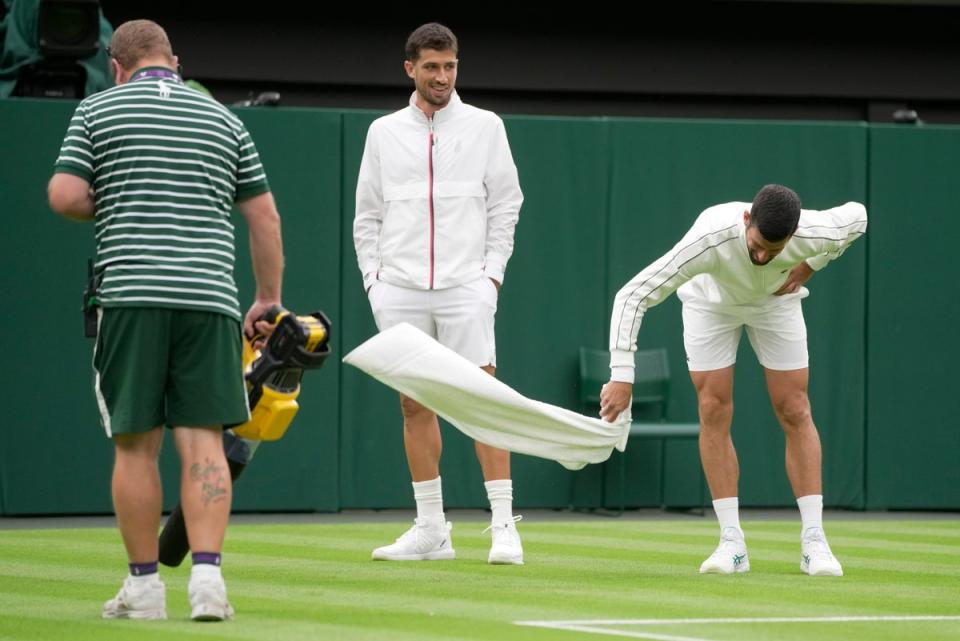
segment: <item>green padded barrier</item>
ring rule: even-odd
[[[958,351],[952,325],[960,310],[946,279],[950,240],[958,234],[953,175],[960,128],[825,123],[505,117],[526,198],[498,312],[499,377],[528,396],[575,409],[576,356],[579,345],[605,347],[613,294],[625,281],[675,243],[705,206],[729,200],[748,200],[765,182],[781,182],[797,189],[807,207],[824,208],[851,199],[869,202],[870,231],[835,264],[813,278],[804,309],[810,336],[811,401],[824,446],[825,501],[829,506],[907,509],[960,507],[958,404],[939,363]],[[367,126],[382,111],[240,110],[261,151],[282,216],[287,259],[284,302],[299,313],[322,308],[334,322],[334,359],[321,371],[307,374],[299,418],[283,441],[265,445],[236,491],[237,510],[324,510],[412,506],[396,394],[338,360],[375,331],[356,265],[352,236],[355,182]],[[102,513],[111,511],[109,485],[112,448],[101,433],[91,386],[91,342],[81,336],[79,297],[93,243],[90,227],[62,220],[46,208],[45,185],[74,103],[65,101],[0,100],[0,135],[0,184],[12,225],[0,268],[9,309],[0,345],[9,365],[0,374],[9,410],[0,434],[0,510],[4,514]],[[741,461],[741,502],[747,506],[794,506],[783,466],[783,437],[769,406],[761,368],[744,340],[736,378],[734,435]],[[550,462],[517,455],[513,459],[517,506],[619,505],[617,496],[603,494],[616,466],[593,466],[573,474]],[[685,367],[678,300],[674,298],[649,313],[640,334],[640,347],[668,347],[674,379],[668,419],[696,421],[696,401]],[[482,480],[470,441],[446,424],[442,470],[448,506],[485,507]],[[654,506],[661,494],[659,448],[638,445],[627,451],[628,505]],[[669,506],[695,505],[697,448],[678,443],[667,448],[665,500]],[[244,306],[252,295],[244,224],[238,218],[239,282]],[[167,507],[176,499],[176,457],[169,439],[162,457]],[[926,268],[920,281],[914,263]]]
[[[613,120],[609,273],[606,308],[608,313],[615,293],[631,276],[671,248],[706,206],[733,200],[749,201],[763,184],[778,182],[796,188],[807,208],[822,208],[865,197],[866,127],[857,124],[666,120],[623,120]],[[862,505],[863,443],[863,322],[866,249],[862,240],[837,262],[812,279],[804,310],[810,337],[812,405],[824,445],[826,503],[837,507]],[[783,436],[770,407],[760,366],[744,338],[739,352],[735,388],[734,440],[738,450],[741,471],[740,500],[746,506],[785,506],[794,504],[783,466]],[[668,419],[678,421],[697,421],[696,399],[685,365],[679,300],[674,296],[647,314],[639,335],[639,347],[668,347],[674,381]],[[636,489],[627,505],[650,505],[659,469],[651,448],[628,451],[628,485]],[[696,501],[696,477],[688,473],[689,465],[668,463],[666,497],[676,496],[672,484],[684,484],[683,495]],[[697,457],[695,448],[686,448],[687,457]],[[684,470],[679,477],[672,470]]]
[[[597,135],[603,131],[603,123],[566,119],[506,118],[506,125],[525,196],[516,235],[515,251],[508,267],[497,316],[498,376],[526,395],[560,405],[575,407],[575,353],[579,343],[601,340],[607,330],[596,311],[602,307],[603,251],[607,153]],[[356,507],[409,507],[413,504],[402,440],[402,423],[396,395],[349,366],[343,371],[342,505]],[[367,128],[377,113],[350,113],[344,117],[344,273],[343,304],[345,352],[376,332],[356,265],[352,236],[355,181]],[[488,506],[472,442],[453,427],[443,424],[444,449],[441,464],[445,501],[448,507],[481,507]],[[569,500],[568,472],[555,463],[518,455],[512,457],[517,506],[566,506]]]
[[[515,251],[508,268],[497,314],[498,376],[527,397],[577,410],[578,347],[605,341],[608,325],[599,312],[604,308],[603,288],[608,196],[609,155],[606,123],[599,119],[509,117],[505,120],[525,199],[516,235]],[[516,454],[512,458],[515,500],[518,506],[564,507],[570,503],[570,474],[577,476],[575,504],[594,505],[600,479],[594,470],[567,471],[555,462]]]
[[[8,215],[15,221],[8,249],[2,258],[3,288],[11,307],[2,337],[6,362],[21,365],[3,368],[1,385],[17,404],[0,431],[0,473],[5,514],[100,513],[112,511],[109,484],[113,448],[99,425],[92,387],[91,353],[94,341],[83,338],[79,304],[88,258],[93,252],[92,226],[65,221],[46,208],[45,187],[74,103],[62,101],[0,100],[0,122],[17,124],[16,128],[4,126],[0,167]],[[242,112],[262,154],[283,217],[287,254],[285,304],[298,311],[326,310],[338,330],[340,118],[339,113],[301,110],[246,111]],[[299,416],[283,441],[265,445],[238,487],[235,505],[237,510],[334,510],[339,507],[337,486],[338,366],[336,359],[319,372],[308,374]],[[253,294],[244,223],[237,214],[238,274],[242,305],[250,304]],[[167,509],[176,501],[178,467],[172,441],[168,436],[161,459]]]
[[[237,110],[253,136],[264,164],[281,217],[285,258],[283,303],[287,309],[302,314],[322,309],[332,321],[333,352],[322,369],[305,373],[299,398],[300,410],[283,439],[262,445],[254,461],[237,485],[235,504],[237,510],[301,510],[334,511],[339,509],[339,397],[342,324],[339,301],[340,280],[341,136],[341,115],[339,111],[261,108]],[[238,213],[238,263],[245,266],[237,271],[243,309],[252,302],[254,289],[245,224]]]
[[[956,390],[956,377],[950,373],[960,353],[960,304],[954,269],[957,240],[960,236],[960,196],[957,168],[960,163],[960,127],[936,126],[874,126],[870,130],[870,195],[872,216],[870,226],[867,375],[868,427],[866,489],[869,509],[960,509],[960,397]]]
[[[5,366],[0,369],[0,386],[7,407],[0,432],[0,477],[4,514],[92,513],[111,511],[110,484],[112,446],[100,426],[92,385],[92,340],[84,338],[79,304],[86,277],[86,259],[94,253],[93,226],[70,222],[53,213],[47,206],[46,189],[75,101],[0,100],[0,186],[7,220],[6,249],[0,257],[2,289],[8,310],[0,337]]]
[[[341,390],[340,490],[342,506],[352,508],[392,508],[413,506],[412,493],[402,442],[402,428],[398,395],[355,368],[342,365]],[[351,112],[343,114],[341,242],[341,335],[342,356],[374,334],[376,329],[363,287],[353,244],[352,226],[354,215],[356,181],[368,125],[383,112]]]

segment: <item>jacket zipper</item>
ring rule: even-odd
[[[429,289],[434,289],[434,238],[435,234],[434,225],[434,218],[435,214],[434,210],[433,187],[434,177],[433,160],[434,138],[434,129],[432,117],[428,117],[429,131],[428,164],[428,186],[429,192],[428,196],[429,210]]]

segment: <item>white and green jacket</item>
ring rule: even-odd
[[[702,212],[686,235],[667,253],[633,277],[616,295],[611,319],[610,344],[612,380],[633,382],[634,353],[638,333],[644,313],[676,291],[684,303],[710,308],[749,305],[776,305],[808,293],[804,287],[797,293],[777,297],[772,295],[783,285],[792,269],[804,260],[813,270],[820,270],[830,261],[840,256],[851,243],[866,232],[867,218],[865,207],[853,201],[824,211],[802,210],[797,230],[780,253],[768,264],[759,266],[752,263],[748,253],[743,213],[750,211],[751,203],[731,202],[711,207]]]

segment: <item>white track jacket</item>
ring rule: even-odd
[[[377,279],[399,286],[418,289],[441,289],[457,286],[486,275],[502,283],[506,264],[513,251],[514,232],[523,198],[502,120],[496,114],[464,104],[454,91],[449,104],[429,118],[415,105],[415,92],[408,107],[375,120],[369,128],[357,183],[354,241],[365,290]]]
[[[808,295],[806,288],[795,294],[772,296],[783,284],[794,267],[804,260],[813,270],[820,270],[830,261],[840,256],[851,243],[866,232],[867,218],[865,207],[853,201],[825,211],[801,210],[798,228],[781,253],[765,266],[754,265],[749,259],[743,213],[750,210],[751,203],[731,202],[710,207],[701,213],[690,230],[673,249],[632,278],[616,295],[611,319],[610,342],[612,380],[633,382],[633,354],[642,318],[646,310],[660,303],[676,290],[684,303],[709,308],[745,305],[776,305],[793,297]]]

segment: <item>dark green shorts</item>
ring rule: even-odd
[[[241,329],[237,320],[218,313],[164,308],[109,308],[100,310],[99,330],[94,356],[95,390],[102,421],[108,435],[142,433],[162,425],[170,427],[204,427],[245,422],[249,417],[241,356]]]

